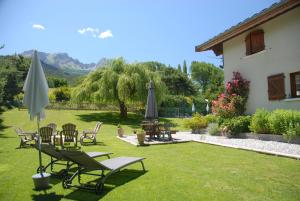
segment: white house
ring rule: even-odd
[[[300,0],[285,0],[274,4],[270,7],[258,13],[209,40],[195,47],[196,52],[209,50],[213,50],[216,55],[223,55],[224,65],[225,82],[231,80],[233,71],[239,71],[243,77],[251,81],[250,86],[250,91],[247,106],[247,113],[254,113],[257,108],[264,108],[271,110],[279,108],[288,109],[300,109]]]

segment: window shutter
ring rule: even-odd
[[[251,32],[251,43],[252,53],[256,53],[261,51],[265,49],[264,40],[264,34],[263,30],[258,30]]]
[[[296,97],[296,85],[295,74],[291,73],[293,74],[290,74],[290,81],[291,91],[291,95],[292,97]]]
[[[285,95],[284,78],[284,74],[279,74],[277,75],[269,76],[268,79],[268,92],[269,100],[279,100],[284,99],[286,95]]]
[[[251,52],[251,34],[248,34],[246,38],[245,37],[246,51],[246,56],[253,54]]]

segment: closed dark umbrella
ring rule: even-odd
[[[148,94],[147,101],[145,116],[145,120],[146,119],[152,120],[158,118],[158,115],[156,102],[154,88],[154,84],[152,80],[151,80],[149,84]]]

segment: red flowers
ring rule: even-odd
[[[239,72],[233,72],[233,76],[232,80],[227,82],[226,85],[226,90],[225,94],[223,93],[220,94],[217,100],[212,101],[212,112],[218,115],[227,118],[225,117],[230,117],[237,116],[243,114],[246,109],[245,106],[248,98],[250,81],[247,80],[243,78]]]

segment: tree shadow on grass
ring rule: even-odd
[[[65,196],[65,198],[78,201],[84,201],[88,200],[91,201],[98,200],[102,198],[112,190],[117,187],[125,184],[141,176],[146,173],[144,172],[145,171],[125,169],[121,171],[112,175],[107,179],[105,183],[104,188],[100,195],[96,194],[95,191],[89,191],[77,189],[75,190],[71,193]],[[87,184],[95,184],[98,180],[99,179],[95,179]]]
[[[127,125],[133,128],[139,128],[141,123],[143,119],[143,116],[132,113],[128,113],[128,117],[126,118],[121,118],[119,113],[117,112],[100,112],[98,113],[81,114],[76,116],[78,116],[80,120],[87,122],[100,121],[104,123],[105,124],[109,124],[117,126],[118,124]]]
[[[98,112],[100,113],[95,113],[83,114],[77,115],[81,121],[90,122],[96,121],[100,121],[104,123],[105,124],[109,124],[117,126],[118,124],[125,125],[126,125],[134,129],[137,129],[142,127],[140,125],[144,119],[145,118],[141,115],[140,115],[133,113],[128,113],[128,117],[126,118],[121,118],[119,113],[117,112]],[[169,119],[163,118],[159,118],[159,121],[162,123],[172,124],[172,121]],[[177,125],[173,123],[172,127]]]
[[[57,194],[53,192],[49,193],[47,193],[46,189],[44,192],[37,195],[31,195],[32,199],[32,200],[39,201],[58,201],[60,200],[65,196],[61,195],[57,195]]]
[[[9,138],[11,137],[4,136],[4,135],[3,131],[8,128],[10,127],[3,125],[2,113],[3,111],[0,107],[0,138]]]

